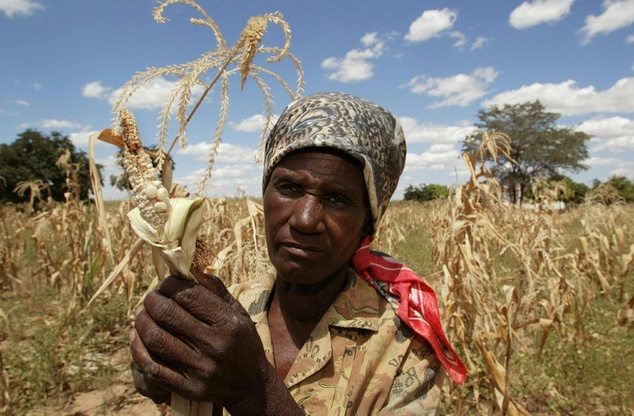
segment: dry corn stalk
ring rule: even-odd
[[[143,148],[134,117],[130,111],[123,109],[119,115],[123,135],[125,167],[129,177],[137,207],[128,213],[128,217],[136,234],[142,239],[153,246],[153,253],[164,260],[172,274],[197,282],[192,269],[194,264],[203,265],[207,262],[200,258],[210,257],[203,243],[198,242],[198,233],[202,218],[203,199],[171,198],[169,193],[159,179],[159,173]],[[212,410],[212,404],[192,402],[172,393],[172,415],[203,415]]]
[[[167,21],[163,14],[165,8],[176,3],[186,4],[196,9],[204,18],[190,18],[192,24],[210,27],[215,37],[217,49],[204,54],[198,59],[188,63],[160,68],[151,68],[136,75],[124,85],[122,94],[113,108],[117,116],[112,131],[104,130],[98,137],[119,144],[119,136],[124,136],[126,167],[138,206],[127,215],[136,234],[152,245],[156,271],[160,278],[163,273],[159,257],[165,261],[171,273],[195,280],[192,267],[200,271],[210,264],[209,253],[203,240],[197,238],[202,219],[203,202],[201,198],[187,199],[170,197],[167,186],[159,180],[159,172],[176,142],[182,146],[186,145],[186,127],[207,94],[216,83],[220,80],[221,109],[209,157],[209,164],[200,184],[198,194],[202,193],[211,176],[211,171],[220,143],[228,112],[229,97],[228,93],[229,77],[234,74],[240,74],[241,88],[245,86],[247,79],[252,78],[263,94],[266,107],[265,118],[262,128],[262,140],[273,122],[273,100],[262,74],[270,76],[279,82],[291,99],[298,99],[303,88],[303,75],[300,62],[290,51],[290,29],[280,13],[276,12],[250,18],[239,39],[233,47],[228,47],[215,21],[193,0],[164,0],[154,10],[154,19],[160,23]],[[127,108],[128,101],[143,85],[158,77],[169,76],[179,78],[161,113],[158,140],[158,171],[152,164],[140,141],[134,118]],[[273,54],[266,61],[272,64],[288,57],[298,73],[296,90],[292,90],[285,80],[274,72],[254,63],[256,54]],[[264,47],[262,41],[268,23],[279,24],[285,39],[283,47]],[[172,414],[201,414],[211,410],[175,396],[172,400]],[[180,127],[168,150],[164,153],[169,120],[175,108]],[[98,291],[99,293],[121,272],[134,253],[129,253]],[[188,116],[187,111],[195,86],[202,86],[204,90]],[[203,82],[203,74],[212,69],[217,69],[217,73],[210,83]],[[139,244],[135,244],[134,248],[138,251]]]
[[[9,393],[9,379],[8,374],[4,368],[2,354],[0,350],[0,411],[4,412],[8,410],[9,405],[11,401]]]

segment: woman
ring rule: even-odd
[[[263,184],[266,239],[273,272],[256,282],[237,285],[227,290],[216,277],[199,276],[200,285],[172,277],[165,280],[157,291],[150,293],[136,319],[136,330],[131,333],[132,366],[136,389],[157,402],[167,402],[172,391],[192,400],[214,402],[233,414],[257,415],[332,414],[434,414],[440,399],[443,367],[456,382],[464,381],[466,370],[442,333],[434,292],[408,268],[388,257],[370,252],[369,246],[404,167],[406,146],[399,120],[386,110],[361,98],[339,93],[320,93],[299,100],[286,107],[266,142]]]

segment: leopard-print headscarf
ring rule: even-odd
[[[373,220],[373,234],[377,230],[380,220],[397,185],[405,164],[406,144],[401,124],[391,112],[371,102],[352,95],[335,92],[325,92],[305,97],[289,104],[278,119],[265,144],[264,160],[263,191],[266,187],[274,167],[288,154],[297,150],[312,147],[329,147],[345,152],[361,162],[363,169]]]

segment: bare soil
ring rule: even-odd
[[[145,397],[138,395],[131,383],[129,385],[117,384],[104,389],[77,394],[65,405],[57,407],[45,407],[34,411],[28,414],[34,416],[61,416],[118,415],[136,416],[161,415],[166,414],[164,410]]]

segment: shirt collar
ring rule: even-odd
[[[327,313],[329,314],[329,325],[345,328],[353,328],[377,331],[378,327],[379,303],[379,296],[375,289],[358,277],[354,270],[350,268],[348,274],[348,282],[346,287],[337,298]]]
[[[329,325],[344,328],[352,328],[378,331],[379,295],[374,288],[358,277],[354,269],[350,268],[348,272],[348,280],[346,286],[336,299],[327,312]],[[273,271],[268,273],[260,282],[261,290],[257,291],[257,299],[251,299],[249,310],[253,322],[257,324],[266,322],[266,316],[267,308],[275,281],[275,275]]]

